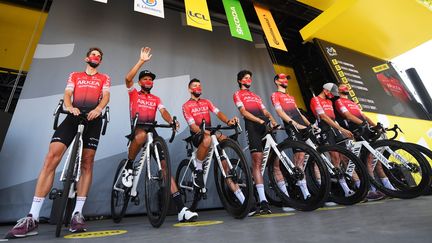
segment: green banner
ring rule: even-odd
[[[223,0],[223,3],[228,21],[230,29],[231,35],[238,38],[250,41],[252,41],[252,39],[250,31],[243,11],[239,0]]]

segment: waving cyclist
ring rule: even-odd
[[[340,84],[338,88],[340,98],[335,101],[335,108],[338,113],[346,120],[341,123],[346,125],[349,130],[353,131],[366,124],[367,123],[372,126],[377,126],[374,122],[362,112],[359,106],[348,98],[349,92],[349,88],[344,84]],[[385,174],[382,167],[382,163],[376,163],[376,171],[382,182],[384,186],[392,190],[395,190],[388,178]],[[372,184],[371,189],[367,195],[367,199],[371,201],[374,200],[378,200],[383,198],[384,194],[377,190]],[[374,172],[372,164],[373,157],[370,157],[367,164],[369,174],[373,176]],[[367,141],[370,135],[369,129],[365,129],[362,135]]]
[[[211,145],[211,139],[209,130],[202,132],[200,127],[204,118],[206,127],[211,127],[211,122],[210,111],[214,113],[218,118],[220,120],[230,126],[235,125],[238,121],[238,117],[233,117],[232,119],[228,119],[225,114],[218,109],[210,100],[201,98],[200,97],[202,93],[202,89],[200,80],[194,78],[189,82],[188,87],[191,97],[182,107],[184,117],[189,125],[191,136],[192,134],[192,144],[197,147],[196,156],[196,167],[193,173],[194,178],[193,179],[194,186],[200,188],[204,188],[203,167],[203,163]],[[229,181],[228,185],[238,199],[242,204],[245,200],[245,197],[238,185]],[[227,137],[221,134],[217,134],[217,139],[220,141]],[[222,161],[224,168],[225,168],[224,160]]]
[[[84,72],[72,72],[67,81],[67,85],[64,94],[64,103],[65,107],[71,114],[67,116],[57,129],[52,137],[48,152],[45,158],[44,164],[38,178],[31,208],[27,216],[19,220],[17,224],[8,232],[6,238],[19,238],[38,234],[37,230],[39,214],[45,198],[52,186],[56,169],[61,160],[64,153],[74,138],[80,120],[77,116],[81,114],[85,114],[88,121],[83,134],[83,150],[81,166],[81,176],[77,185],[77,196],[76,205],[73,211],[70,227],[70,232],[79,232],[86,231],[82,209],[91,185],[94,159],[99,140],[102,124],[101,115],[102,111],[109,101],[110,97],[110,78],[107,74],[98,73],[97,68],[102,61],[103,54],[100,48],[94,47],[89,49],[84,60],[87,64]]]
[[[264,106],[260,97],[251,91],[249,89],[252,82],[252,73],[247,70],[242,70],[237,75],[237,82],[239,86],[239,90],[234,93],[233,98],[235,104],[238,108],[245,121],[245,126],[247,133],[250,151],[253,163],[252,166],[252,172],[254,180],[259,196],[259,208],[255,211],[251,211],[249,215],[250,216],[257,214],[270,214],[271,212],[264,190],[263,177],[261,173],[261,167],[263,156],[262,138],[265,136],[267,122],[270,121],[272,126],[277,126],[276,121]]]
[[[128,155],[128,160],[125,169],[122,173],[123,176],[122,181],[125,186],[130,187],[132,186],[133,169],[133,163],[138,153],[146,141],[148,132],[150,128],[139,124],[155,122],[156,112],[158,110],[165,121],[172,124],[173,120],[170,114],[163,105],[159,97],[154,95],[150,92],[153,87],[153,83],[156,75],[147,70],[141,71],[139,75],[138,83],[142,89],[139,91],[133,87],[134,84],[133,79],[143,64],[151,59],[151,48],[145,47],[146,48],[141,48],[139,60],[128,73],[125,79],[125,83],[128,90],[130,101],[130,110],[131,120],[138,113],[138,117],[137,126],[133,135],[134,136],[129,146]],[[171,192],[172,198],[176,205],[178,212],[178,221],[183,222],[196,220],[198,216],[197,212],[192,212],[186,207],[184,205],[174,179],[171,176]],[[164,160],[160,160],[163,167],[165,165]],[[179,126],[177,122],[177,130]]]

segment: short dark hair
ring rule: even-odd
[[[194,78],[191,80],[190,81],[188,85],[188,87],[190,87],[192,83],[196,82],[200,83],[200,80],[199,80],[195,78]]]
[[[242,80],[245,75],[250,74],[248,75],[252,76],[252,72],[248,70],[244,70],[240,71],[237,75],[237,81],[238,81]]]
[[[86,57],[87,57],[89,56],[91,52],[95,50],[99,52],[101,56],[101,61],[103,57],[103,53],[101,49],[97,47],[91,47],[87,52]]]

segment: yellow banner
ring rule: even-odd
[[[187,24],[191,26],[207,30],[212,31],[212,28],[211,21],[208,9],[206,0],[185,0],[185,4],[186,18]]]
[[[255,4],[254,3],[254,7],[260,22],[263,29],[268,42],[271,47],[286,51],[287,51],[287,49],[285,45],[278,29],[270,11],[267,9],[259,5]]]

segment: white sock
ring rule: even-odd
[[[41,208],[45,199],[44,197],[37,197],[35,196],[34,195],[32,205],[29,214],[32,214],[32,217],[37,220],[39,219],[39,216]]]
[[[355,181],[355,186],[356,188],[360,188],[361,182],[359,181]]]
[[[289,196],[286,186],[286,184],[284,180],[277,182],[277,185],[282,192],[286,195]]]
[[[241,189],[239,189],[234,192],[234,193],[237,198],[241,203],[242,204],[244,203],[245,199],[245,197],[242,192]]]
[[[308,191],[307,184],[305,179],[299,181],[297,181],[296,185],[299,186],[302,192],[304,199],[306,199],[311,196],[310,192]]]
[[[264,185],[262,184],[256,184],[256,186],[259,196],[260,202],[263,201],[267,201],[264,190]]]
[[[317,179],[317,182],[320,186],[321,184],[321,179]]]
[[[345,180],[346,179],[341,179],[340,178],[339,183],[344,191],[346,197],[352,195],[353,193],[353,192],[348,186]]]
[[[387,177],[385,178],[381,178],[381,180],[383,184],[386,188],[391,190],[395,190],[395,189],[392,185]]]
[[[77,197],[76,202],[75,209],[73,210],[72,217],[76,212],[80,212],[78,213],[82,214],[82,209],[86,200],[86,197]]]
[[[371,183],[370,188],[371,193],[372,192],[376,192],[376,189]]]
[[[202,163],[203,165],[203,161],[196,158],[195,157],[196,165],[196,170],[203,170]]]

